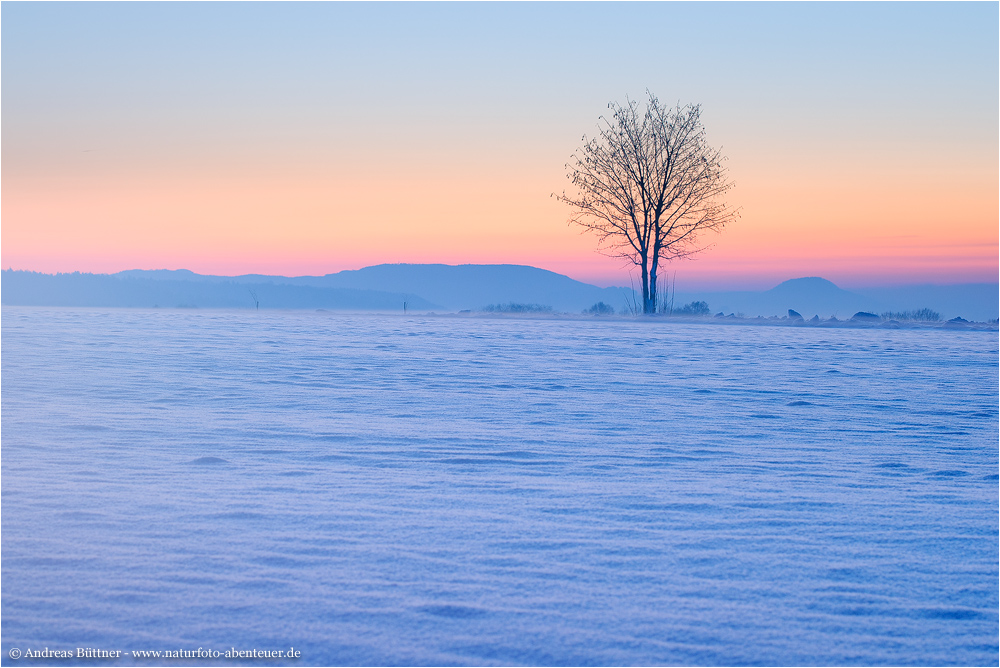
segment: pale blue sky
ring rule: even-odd
[[[858,107],[911,124],[957,113],[971,120],[993,120],[998,110],[997,3],[31,3],[3,2],[3,115],[57,118],[80,114],[131,120],[136,112],[155,117],[197,108],[198,116],[236,114],[239,121],[263,114],[318,122],[324,115],[412,123],[477,117],[539,121],[559,127],[591,120],[594,108],[649,87],[660,95],[701,101],[712,115],[741,126],[740,115],[767,122],[807,112],[812,123],[823,110],[829,123],[843,125],[839,115],[860,116]]]

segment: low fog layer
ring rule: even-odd
[[[556,312],[581,313],[602,303],[619,314],[631,312],[637,302],[632,288],[599,288],[544,269],[515,265],[437,265],[395,264],[381,265],[320,276],[285,277],[260,275],[228,276],[201,275],[185,270],[132,270],[110,275],[72,273],[52,275],[12,270],[2,271],[2,302],[6,305],[241,308],[295,308],[396,311],[416,310],[448,312],[489,309],[503,304],[534,305]],[[880,313],[931,309],[945,319],[960,317],[979,322],[998,318],[998,285],[994,283],[913,286],[844,290],[823,278],[813,277],[788,280],[767,291],[681,292],[669,296],[674,309],[696,301],[706,302],[711,313],[741,314],[747,317],[785,316],[791,308],[807,319],[812,317],[849,319],[857,311]]]

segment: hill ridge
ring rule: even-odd
[[[186,269],[127,270],[113,274],[62,273],[54,275],[8,269],[3,271],[2,303],[13,305],[81,306],[198,306],[248,309],[254,303],[247,290],[257,291],[263,308],[318,308],[364,310],[401,310],[404,300],[411,310],[476,310],[498,304],[514,303],[547,305],[555,310],[578,313],[602,301],[620,312],[628,312],[627,304],[635,299],[631,288],[600,288],[544,268],[514,264],[461,264],[385,263],[318,276],[281,276],[254,274],[235,276],[202,275]],[[957,316],[982,321],[997,318],[998,284],[927,285],[844,289],[823,277],[809,276],[788,279],[764,291],[678,291],[674,298],[675,308],[692,301],[706,301],[713,312],[782,316],[791,308],[807,316],[850,318],[856,311],[882,312],[930,308],[946,319]]]

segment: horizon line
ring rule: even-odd
[[[98,276],[114,276],[128,272],[185,272],[198,276],[222,278],[240,278],[250,276],[260,276],[266,278],[317,278],[382,266],[494,267],[519,267],[549,272],[584,284],[595,285],[587,280],[577,278],[549,269],[533,265],[514,263],[471,263],[451,264],[440,262],[385,262],[352,269],[344,269],[324,274],[301,274],[293,275],[250,272],[238,274],[224,274],[202,273],[182,267],[175,269],[164,268],[148,269],[136,268],[124,269],[116,272],[66,271],[49,272],[9,267],[1,271],[8,272],[17,271],[51,276],[80,274]],[[684,288],[680,292],[753,292],[764,291],[775,288],[787,282],[808,279],[817,279],[825,281],[840,289],[893,288],[900,287],[984,285],[1000,285],[1000,277],[993,281],[919,282],[876,282],[865,284],[858,284],[850,288],[843,288],[836,282],[821,276],[796,276],[780,280],[769,288],[727,288],[715,286],[707,287]],[[729,277],[728,279],[721,278],[716,281],[696,281],[702,285],[706,283],[735,284],[747,280]],[[602,287],[614,287],[626,289],[630,287],[625,285],[606,285]]]

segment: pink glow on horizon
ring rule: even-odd
[[[129,269],[187,269],[200,274],[228,275],[261,274],[291,276],[322,275],[379,264],[405,263],[414,264],[510,264],[529,265],[566,275],[580,281],[603,287],[630,286],[630,272],[619,260],[600,257],[553,258],[549,259],[489,255],[478,257],[446,257],[431,254],[426,256],[374,257],[352,261],[348,259],[333,262],[325,258],[302,259],[226,257],[148,258],[144,261],[127,262],[113,256],[88,258],[85,263],[72,256],[9,257],[5,253],[3,267],[50,273],[114,273]],[[671,263],[661,277],[661,284],[669,275],[681,291],[710,290],[755,290],[768,289],[788,279],[809,276],[821,276],[844,288],[920,284],[997,283],[997,264],[995,258],[984,256],[977,262],[959,259],[946,263],[929,257],[922,268],[909,263],[894,267],[886,264],[876,270],[860,262],[856,268],[836,259],[808,261],[792,260],[732,264],[693,260]],[[639,286],[637,270],[631,270],[632,285]]]
[[[204,274],[320,275],[382,263],[521,264],[544,268],[599,286],[629,286],[629,266],[622,260],[598,255],[594,238],[567,225],[568,209],[548,195],[566,180],[559,165],[546,159],[543,167],[522,166],[513,161],[475,167],[436,164],[410,170],[397,165],[392,173],[313,166],[284,172],[260,169],[227,170],[164,165],[129,171],[114,165],[6,173],[3,182],[3,267],[55,273],[76,271],[110,273],[128,269],[187,269]],[[691,260],[672,263],[679,289],[761,289],[798,276],[821,276],[843,286],[931,283],[996,282],[998,272],[997,165],[981,165],[924,171],[908,168],[891,173],[849,174],[843,162],[832,158],[809,166],[761,163],[738,174],[732,201],[742,208],[742,218],[719,235],[703,238],[709,249]],[[735,152],[736,158],[753,165],[752,157]]]

